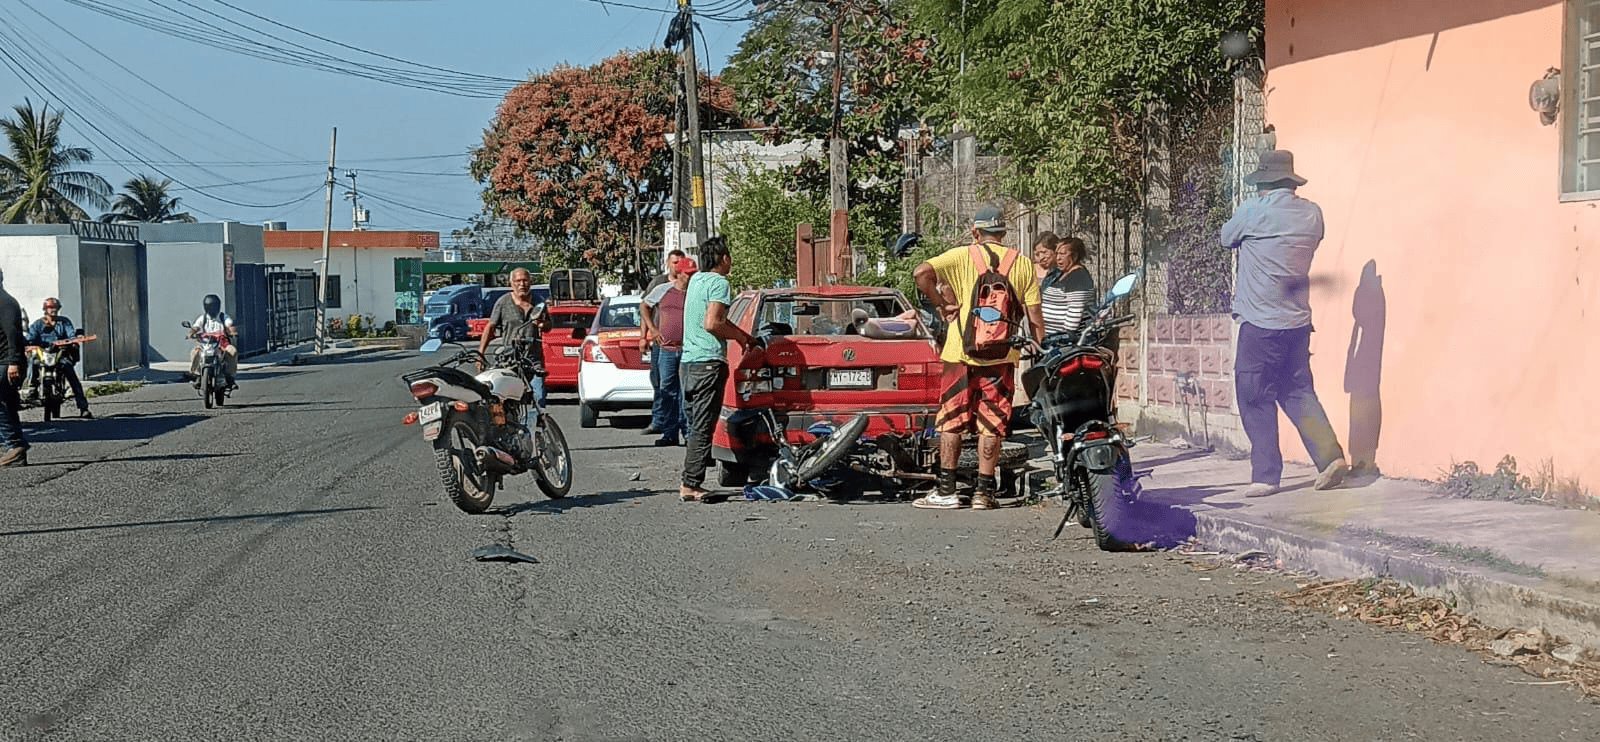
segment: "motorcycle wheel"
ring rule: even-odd
[[[61,403],[58,401],[53,401],[47,398],[42,402],[43,418],[44,422],[49,422],[53,419],[59,418]]]
[[[216,407],[220,407],[224,406],[226,397],[226,386],[218,386],[213,393]]]
[[[836,430],[807,457],[796,464],[795,471],[795,480],[799,483],[806,483],[821,475],[850,452],[867,426],[869,420],[865,414],[858,414],[850,421]]]
[[[554,419],[547,415],[541,415],[535,435],[538,465],[534,467],[535,476],[541,490],[552,499],[564,498],[570,491],[572,480],[572,461],[569,447],[560,428]]]
[[[213,383],[212,376],[212,371],[208,368],[201,371],[200,388],[200,392],[204,405],[205,409],[212,409],[214,405],[211,391]]]
[[[487,510],[492,502],[494,483],[490,475],[479,468],[472,453],[480,444],[480,437],[470,421],[458,419],[448,422],[444,431],[435,442],[435,460],[446,495],[460,510],[469,514],[479,514]]]
[[[1089,492],[1085,502],[1099,548],[1106,551],[1130,551],[1136,544],[1125,539],[1135,525],[1132,515],[1131,498],[1126,495],[1133,482],[1131,464],[1127,452],[1123,450],[1119,452],[1118,460],[1110,472],[1102,473],[1088,472],[1087,477]]]

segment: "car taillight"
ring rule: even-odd
[[[593,341],[585,341],[583,348],[583,357],[588,361],[594,363],[611,363],[609,358],[599,344]]]
[[[434,395],[438,392],[438,387],[435,383],[427,381],[423,381],[410,384],[410,390],[414,397],[419,400],[425,399]]]
[[[1093,371],[1103,368],[1105,362],[1101,357],[1093,355],[1083,355],[1072,359],[1061,365],[1058,370],[1058,376],[1068,376],[1083,370]]]

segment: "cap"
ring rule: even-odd
[[[677,258],[674,264],[674,268],[681,273],[691,274],[697,272],[698,268],[696,262],[691,258],[687,257]]]
[[[980,231],[989,232],[1003,232],[1007,230],[1002,211],[998,207],[990,206],[985,206],[978,209],[974,216],[973,226]]]

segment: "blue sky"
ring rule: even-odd
[[[330,126],[339,126],[339,174],[355,168],[373,229],[417,228],[447,232],[478,211],[478,186],[465,174],[467,149],[477,143],[499,100],[464,98],[276,63],[181,40],[83,7],[99,5],[144,18],[175,18],[181,12],[244,32],[202,12],[208,9],[315,48],[372,63],[393,64],[305,37],[240,14],[213,0],[5,0],[0,7],[0,48],[45,57],[52,65],[29,65],[44,81],[31,88],[11,70],[0,65],[0,114],[27,96],[38,102],[42,83],[82,115],[68,117],[83,133],[68,130],[69,143],[89,146],[96,154],[96,169],[118,188],[134,173],[151,170],[85,127],[86,120],[174,178],[199,189],[174,191],[201,220],[288,221],[291,228],[321,228],[324,200],[318,188],[324,179]],[[622,49],[661,44],[669,14],[578,0],[220,0],[272,20],[340,42],[411,61],[483,75],[518,79],[559,64],[589,65]],[[702,25],[713,67],[720,68],[736,46],[746,24],[704,20]],[[334,228],[350,228],[350,208],[336,191]],[[671,10],[676,0],[627,0],[628,4]],[[117,62],[202,113],[196,113],[120,68]],[[12,43],[20,34],[32,47]],[[262,37],[273,50],[285,46]],[[68,83],[50,77],[51,67]],[[229,205],[217,197],[253,206]]]

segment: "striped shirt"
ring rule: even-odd
[[[1080,266],[1065,274],[1058,270],[1052,271],[1044,281],[1041,292],[1042,308],[1046,334],[1074,332],[1082,328],[1095,304],[1095,284],[1087,268]]]

